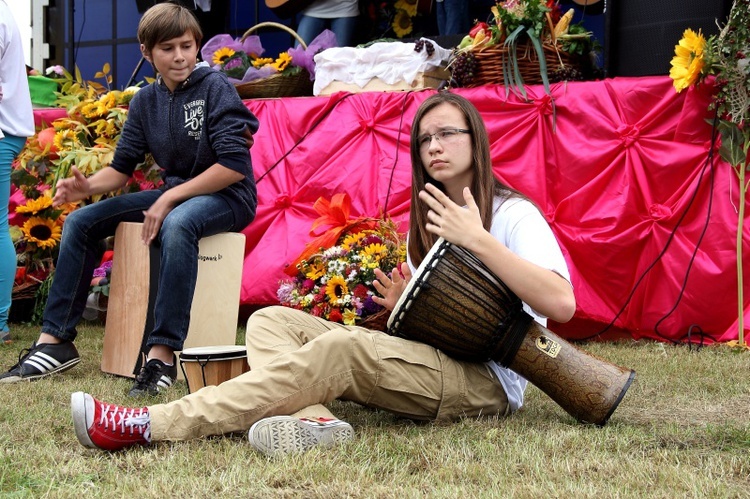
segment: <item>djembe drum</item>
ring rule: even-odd
[[[582,351],[538,323],[523,310],[521,300],[471,252],[440,238],[429,252],[402,294],[388,321],[388,334],[428,344],[459,360],[478,362],[493,360],[519,374],[538,387],[571,415],[582,422],[603,426],[619,404],[636,375],[633,370],[614,365]]]
[[[183,350],[180,354],[180,365],[188,387],[188,392],[192,393],[206,386],[216,385],[249,371],[245,346],[235,345],[220,345],[216,346],[196,347]]]

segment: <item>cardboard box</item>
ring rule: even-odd
[[[415,80],[410,84],[402,80],[394,84],[389,84],[376,77],[371,79],[363,88],[353,83],[350,84],[338,81],[333,81],[320,91],[319,96],[329,95],[340,91],[344,91],[352,93],[357,93],[375,91],[411,91],[429,88],[437,89],[444,82],[450,79],[450,72],[442,68],[435,69],[419,74]]]

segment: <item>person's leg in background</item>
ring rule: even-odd
[[[10,179],[13,161],[25,144],[26,138],[7,135],[0,140],[0,341],[10,341],[10,331],[7,323],[12,299],[12,293],[16,269],[16,256],[14,246],[10,236],[8,218],[9,218],[8,207],[10,195]]]
[[[297,33],[304,41],[308,46],[325,28],[328,20],[304,15],[300,16],[300,17],[297,29]],[[295,46],[299,46],[299,42],[295,42]]]
[[[439,0],[435,2],[435,6],[437,13],[438,30],[440,35],[449,35],[468,34],[471,27],[471,22],[468,2],[465,0]]]
[[[339,47],[352,46],[358,21],[358,17],[342,17],[342,18],[331,19],[331,30],[336,35],[337,41]]]

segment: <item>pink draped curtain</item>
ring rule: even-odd
[[[736,274],[737,180],[729,165],[710,153],[712,128],[708,108],[713,90],[707,86],[677,94],[666,76],[554,84],[551,99],[540,85],[527,87],[529,102],[522,102],[499,85],[456,90],[476,104],[487,124],[496,175],[534,200],[554,229],[569,264],[578,304],[574,320],[565,324],[550,324],[550,328],[568,339],[630,337],[679,342],[728,341],[737,338],[737,278]],[[262,123],[251,152],[259,193],[258,217],[243,231],[247,237],[241,303],[249,309],[277,303],[276,291],[285,266],[297,257],[310,237],[316,199],[347,191],[352,200],[352,217],[388,214],[407,228],[410,189],[409,133],[413,116],[420,103],[435,91],[341,94],[324,97],[271,99],[245,101]],[[750,228],[744,223],[745,279],[750,271]],[[750,298],[746,292],[745,323],[750,323]]]

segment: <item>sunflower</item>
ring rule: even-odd
[[[106,116],[109,110],[106,103],[99,100],[99,101],[90,102],[85,104],[81,107],[81,112],[85,118],[97,118],[101,117]]]
[[[212,61],[215,65],[219,65],[224,63],[226,59],[230,58],[235,54],[234,50],[228,47],[222,47],[214,52]]]
[[[356,233],[347,234],[342,242],[342,246],[346,249],[350,249],[356,245],[360,241],[365,237],[365,232],[358,232]]]
[[[387,256],[388,252],[388,248],[383,244],[377,243],[375,244],[371,244],[364,248],[364,254],[368,256],[373,257],[377,259]]]
[[[270,64],[274,62],[272,58],[257,58],[252,60],[252,66],[256,68],[260,68],[266,65],[266,64]]]
[[[99,98],[99,102],[100,102],[104,105],[106,109],[110,109],[116,106],[119,100],[120,92],[115,90],[114,90],[105,94]]]
[[[32,217],[24,223],[22,230],[27,241],[36,244],[40,249],[54,248],[60,240],[62,231],[61,227],[52,220],[47,218],[36,217]]]
[[[394,32],[398,38],[402,38],[407,35],[411,33],[413,29],[412,19],[406,11],[398,9],[394,18],[392,25]]]
[[[674,86],[678,93],[689,87],[698,79],[706,65],[705,56],[706,41],[700,30],[696,33],[690,29],[686,29],[683,34],[683,37],[675,48],[675,55],[671,62],[670,76],[673,80]]]
[[[341,276],[335,276],[330,279],[326,285],[326,294],[332,304],[338,304],[349,292],[346,280]]]
[[[57,132],[54,137],[54,143],[55,147],[58,151],[67,150],[71,150],[81,145],[76,132],[70,129],[64,129]]]
[[[308,271],[305,273],[305,277],[312,280],[316,280],[321,277],[325,274],[325,269],[322,262],[314,262],[309,265]]]
[[[52,206],[52,199],[48,195],[44,195],[36,199],[30,199],[23,205],[17,206],[15,210],[17,214],[18,213],[26,213],[36,215],[40,212]]]
[[[417,0],[398,0],[394,5],[395,8],[405,11],[411,18],[417,15]]]
[[[286,52],[282,52],[272,65],[275,68],[280,72],[284,71],[291,62],[293,58]]]

